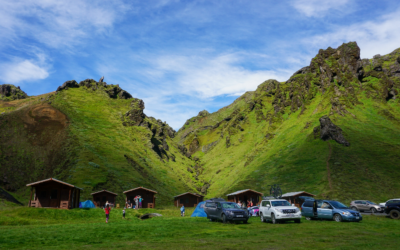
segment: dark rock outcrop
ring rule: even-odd
[[[28,96],[25,92],[21,90],[19,86],[17,87],[11,84],[2,84],[4,85],[0,85],[0,100],[11,100],[24,99],[28,97]]]
[[[126,126],[140,126],[146,117],[146,116],[143,111],[145,107],[144,104],[143,100],[135,98],[134,97],[131,103],[131,109],[125,113],[124,118],[123,125]]]
[[[102,76],[99,81],[99,83],[102,83],[104,80],[104,76]]]
[[[79,87],[78,83],[74,80],[72,80],[64,82],[61,86],[58,87],[56,91],[58,92],[63,90],[67,90],[69,88],[77,88]]]
[[[210,114],[207,110],[202,110],[204,111],[200,111],[198,114],[199,117],[204,117]]]
[[[328,116],[324,116],[319,119],[320,123],[320,138],[325,141],[330,140],[335,140],[336,142],[345,146],[350,146],[350,144],[344,137],[342,133],[342,129],[334,124],[332,122]]]

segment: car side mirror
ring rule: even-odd
[[[295,204],[292,204],[292,206],[295,206]]]
[[[268,205],[267,203],[266,207],[270,207],[269,203]]]

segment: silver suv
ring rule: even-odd
[[[362,212],[369,211],[372,213],[383,212],[384,210],[384,208],[380,205],[370,201],[366,200],[355,200],[350,203],[350,208],[353,210]]]
[[[261,222],[271,221],[274,225],[281,221],[285,221],[292,220],[297,223],[301,223],[301,212],[299,208],[293,206],[287,201],[283,199],[273,199],[269,200],[265,200],[261,201],[259,209],[260,216]]]

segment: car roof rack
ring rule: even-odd
[[[266,196],[262,198],[264,199],[262,200],[272,200],[277,199],[275,197],[271,196]]]

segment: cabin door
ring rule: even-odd
[[[59,204],[57,204],[58,198],[58,190],[56,189],[52,189],[50,195],[50,202],[49,207],[59,207]]]

